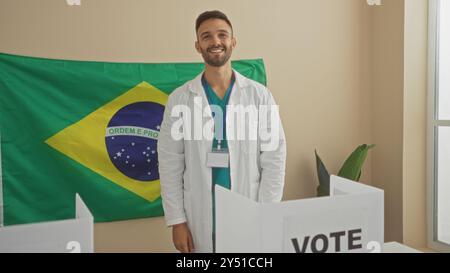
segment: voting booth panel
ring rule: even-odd
[[[330,176],[330,197],[324,197],[274,203],[258,203],[221,187],[216,187],[216,235],[216,252],[281,252],[285,253],[322,252],[381,252],[384,240],[384,192],[379,189],[336,176]]]
[[[78,194],[76,194],[76,214],[75,219],[64,220],[39,223],[8,226],[0,228],[0,253],[9,252],[26,252],[31,253],[42,252],[57,253],[84,252],[91,253],[94,251],[93,238],[93,224],[94,220],[91,213]]]

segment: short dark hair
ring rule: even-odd
[[[197,33],[200,26],[204,21],[211,19],[220,19],[226,22],[230,27],[233,31],[233,28],[231,23],[227,16],[222,12],[218,10],[214,10],[212,11],[206,11],[202,13],[197,17],[196,22],[196,33]]]

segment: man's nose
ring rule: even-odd
[[[219,37],[218,36],[214,36],[212,42],[214,47],[215,46],[219,46],[221,45],[221,41]]]

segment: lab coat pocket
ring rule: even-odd
[[[188,221],[192,220],[192,203],[190,191],[185,189],[183,192],[184,208],[185,208],[186,218],[187,216]]]

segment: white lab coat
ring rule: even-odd
[[[193,129],[188,129],[186,120],[171,116],[172,110],[176,105],[183,105],[190,109],[192,116],[194,111],[198,111],[206,108],[202,126],[206,123],[213,124],[211,112],[207,98],[202,85],[201,74],[194,79],[175,90],[169,97],[165,110],[157,145],[158,150],[161,191],[166,223],[169,226],[181,223],[187,222],[193,237],[195,252],[212,252],[212,173],[211,168],[206,166],[206,154],[212,150],[213,129],[205,130],[208,137],[198,140],[177,139],[171,135],[172,125],[181,125],[184,134]],[[231,190],[259,202],[278,202],[282,199],[285,173],[286,147],[284,131],[278,113],[276,117],[280,124],[278,149],[270,151],[263,151],[260,141],[247,140],[230,140],[230,126],[234,126],[227,110],[226,125],[230,163]],[[228,105],[276,105],[273,97],[266,87],[234,71],[235,81]],[[264,127],[257,120],[255,124],[250,124],[259,130],[266,129],[271,126]],[[202,99],[200,103],[198,99],[199,95]]]

